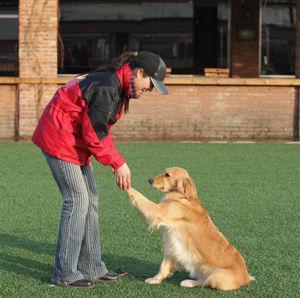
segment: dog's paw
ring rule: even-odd
[[[191,288],[196,286],[198,285],[197,281],[189,279],[185,279],[187,280],[183,280],[180,284],[180,286],[185,287]]]
[[[127,191],[128,194],[132,194],[137,193],[137,190],[133,189],[135,188],[130,187]]]
[[[129,188],[127,191],[127,193],[129,197],[133,197],[135,194],[136,190],[132,188]]]
[[[130,198],[130,199],[134,199],[139,193],[139,192],[132,188],[131,188],[127,190],[127,193]]]
[[[140,193],[136,190],[132,188],[130,188],[127,192],[130,200],[135,207],[137,207],[137,203],[142,196],[141,193]]]
[[[155,278],[149,278],[145,280],[145,283],[148,284],[159,284],[161,281]]]

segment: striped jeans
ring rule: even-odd
[[[69,284],[73,282],[84,278],[91,280],[98,278],[104,275],[108,272],[104,263],[101,259],[101,253],[98,216],[98,195],[91,165],[85,166],[78,166],[73,164],[56,158],[43,152],[63,198],[63,204],[60,221],[55,261],[55,267],[51,282],[58,284]]]

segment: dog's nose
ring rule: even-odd
[[[153,183],[153,179],[150,178],[149,181],[150,185],[151,184]]]

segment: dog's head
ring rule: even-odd
[[[166,192],[177,191],[183,194],[187,199],[192,200],[197,200],[198,198],[196,188],[191,178],[186,170],[182,168],[174,167],[167,169],[159,175],[150,179],[149,178],[149,183],[155,188],[161,190],[159,191]]]

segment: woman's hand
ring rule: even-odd
[[[122,166],[115,171],[116,181],[116,182],[118,186],[121,190],[126,191],[131,187],[131,173],[129,168],[125,162]]]

